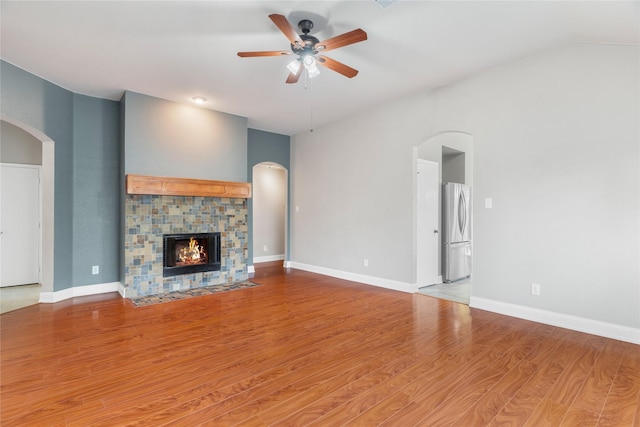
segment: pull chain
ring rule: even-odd
[[[309,114],[309,131],[313,133],[313,102],[312,93],[310,89],[309,82],[308,73],[304,71],[305,79],[305,91],[308,91]]]

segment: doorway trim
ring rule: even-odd
[[[40,204],[41,227],[40,267],[42,288],[39,302],[43,302],[43,294],[48,293],[53,293],[54,289],[54,200],[55,183],[54,179],[55,159],[55,142],[44,133],[33,127],[17,120],[6,117],[3,115],[0,120],[11,124],[23,130],[31,135],[42,143],[42,162],[40,178],[41,206]]]

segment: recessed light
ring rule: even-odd
[[[205,103],[206,102],[206,98],[202,97],[193,97],[192,99],[196,104],[201,105]]]

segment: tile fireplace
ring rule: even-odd
[[[134,194],[128,189],[125,199],[124,250],[124,296],[128,298],[166,293],[173,291],[246,280],[248,279],[247,265],[248,249],[248,215],[247,196],[220,197],[149,194]],[[165,261],[168,256],[170,265],[166,271]],[[205,263],[198,259],[202,256],[207,258]],[[181,252],[183,261],[176,260]],[[195,267],[184,269],[180,267]]]

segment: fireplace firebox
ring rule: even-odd
[[[174,234],[163,235],[163,257],[164,261],[163,272],[163,277],[210,271],[218,271],[221,269],[220,248],[220,232],[208,233]]]

